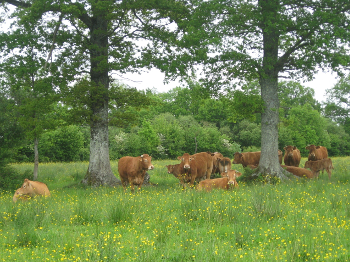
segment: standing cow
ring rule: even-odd
[[[127,156],[121,158],[118,163],[118,170],[120,177],[124,190],[129,182],[132,191],[134,191],[134,185],[138,185],[138,190],[140,190],[142,185],[144,181],[145,175],[147,170],[153,170],[154,168],[151,162],[152,157],[147,154],[144,154],[139,157],[135,157]]]
[[[285,153],[284,157],[284,161],[285,165],[290,166],[294,166],[299,167],[299,166],[301,159],[301,155],[299,149],[298,150],[296,146],[292,146],[291,145],[284,147]]]
[[[225,172],[227,173],[230,169],[231,171],[231,162],[230,158],[224,157],[220,158],[219,159],[219,167],[218,165],[220,174],[223,174],[221,173]]]
[[[309,150],[308,161],[315,161],[323,159],[328,158],[328,153],[327,148],[322,146],[308,145],[305,149]]]
[[[193,155],[188,155],[190,154],[186,153],[185,152],[183,156],[179,156],[178,158],[183,164],[184,168],[189,175],[190,177],[190,185],[193,186],[195,181],[197,181],[203,179],[210,179],[210,176],[212,172],[213,165],[212,154],[207,152],[203,152]]]
[[[257,152],[249,152],[241,153],[237,152],[234,154],[234,158],[232,162],[234,164],[242,164],[243,167],[252,166],[257,167],[259,164],[261,152],[259,151]]]
[[[213,162],[213,164],[212,175],[215,176],[215,174],[220,174],[219,165],[219,160],[224,157],[223,156],[222,154],[218,152],[214,152],[212,156]]]
[[[15,202],[19,199],[25,200],[39,195],[40,196],[50,196],[50,192],[46,184],[43,183],[38,181],[32,181],[28,179],[25,179],[24,182],[20,188],[16,190],[16,191],[13,197],[13,202]]]

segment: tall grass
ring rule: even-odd
[[[39,179],[48,185],[53,195],[49,198],[36,198],[27,202],[12,203],[13,192],[2,192],[0,211],[0,260],[5,261],[117,261],[278,261],[350,261],[350,199],[349,174],[350,158],[333,158],[334,170],[330,182],[326,173],[320,176],[318,180],[298,180],[294,182],[274,185],[249,185],[241,183],[239,190],[231,191],[197,192],[191,189],[182,190],[176,178],[166,172],[165,165],[176,163],[176,161],[154,161],[155,169],[149,172],[154,186],[143,187],[142,192],[133,194],[120,188],[85,188],[79,185],[79,181],[84,177],[88,163],[57,163],[39,165]],[[22,172],[32,168],[32,164],[16,164],[15,167]],[[117,175],[117,163],[112,161],[112,169]],[[239,164],[232,167],[243,171]]]

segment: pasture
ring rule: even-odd
[[[149,172],[153,186],[143,187],[141,193],[124,192],[122,187],[112,188],[84,188],[78,183],[84,176],[88,166],[88,162],[74,163],[52,163],[39,165],[39,180],[47,184],[51,192],[51,198],[36,198],[27,202],[12,203],[13,192],[1,192],[0,223],[0,261],[201,261],[350,261],[350,157],[332,158],[334,169],[330,181],[326,173],[320,175],[319,179],[311,180],[299,179],[290,183],[271,185],[251,185],[240,183],[237,191],[196,192],[192,189],[182,190],[178,184],[178,180],[166,172],[165,165],[179,163],[175,160],[161,161],[152,161],[156,169]],[[13,164],[22,173],[33,168],[33,164]],[[112,169],[117,176],[117,161],[111,161]],[[243,171],[242,165],[232,165],[233,169]],[[307,159],[303,158],[300,167]]]

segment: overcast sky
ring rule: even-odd
[[[144,90],[148,88],[155,88],[159,92],[166,92],[173,88],[180,86],[184,86],[177,81],[171,82],[168,84],[163,84],[164,76],[160,71],[156,69],[151,69],[148,73],[146,72],[140,75],[138,74],[127,74],[123,75],[123,78],[119,76],[116,77],[119,81],[132,87],[135,87],[140,90]],[[325,90],[334,87],[338,80],[335,73],[325,73],[321,72],[316,75],[314,80],[309,82],[301,83],[302,85],[315,89],[315,99],[321,102],[326,100],[325,94]]]

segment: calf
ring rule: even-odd
[[[305,164],[304,168],[310,168],[310,169],[314,174],[314,175],[318,177],[319,176],[319,172],[322,171],[326,170],[328,174],[329,180],[331,177],[332,169],[334,169],[332,162],[333,161],[329,158],[324,159],[315,161],[306,161]]]
[[[322,146],[308,145],[305,149],[309,150],[308,161],[315,161],[323,159],[328,158],[328,152],[327,148]]]
[[[291,145],[284,147],[285,153],[284,157],[284,161],[285,165],[290,166],[294,166],[299,167],[299,166],[301,159],[301,155],[299,149],[298,150],[296,146],[292,146]]]
[[[280,165],[289,172],[296,176],[300,177],[313,178],[314,178],[314,174],[310,170],[303,168],[292,166]]]
[[[166,166],[168,170],[168,174],[173,174],[179,181],[182,186],[185,187],[185,183],[188,183],[190,180],[189,170],[188,169],[186,170],[184,169],[184,165],[183,163],[179,163],[181,164],[169,165]]]
[[[196,188],[199,192],[200,191],[204,190],[209,191],[215,188],[216,189],[222,189],[227,190],[231,188],[239,188],[238,184],[235,178],[235,170],[229,170],[233,172],[231,172],[225,173],[227,174],[225,177],[213,179],[207,179],[200,182]]]
[[[13,202],[15,202],[19,199],[24,200],[37,196],[50,196],[50,192],[46,184],[43,183],[38,181],[33,181],[26,179],[25,178],[24,182],[20,188],[16,190],[16,191],[13,197]]]
[[[139,157],[135,157],[127,156],[121,158],[118,163],[118,170],[119,174],[124,190],[129,182],[132,191],[134,191],[134,185],[138,185],[138,190],[140,190],[142,185],[144,181],[145,175],[147,170],[153,170],[154,168],[151,162],[152,157],[147,154],[144,154]]]
[[[221,177],[230,177],[231,175],[232,172],[232,175],[236,178],[241,176],[242,174],[242,173],[236,170],[228,170],[227,172],[223,172],[221,173]]]

